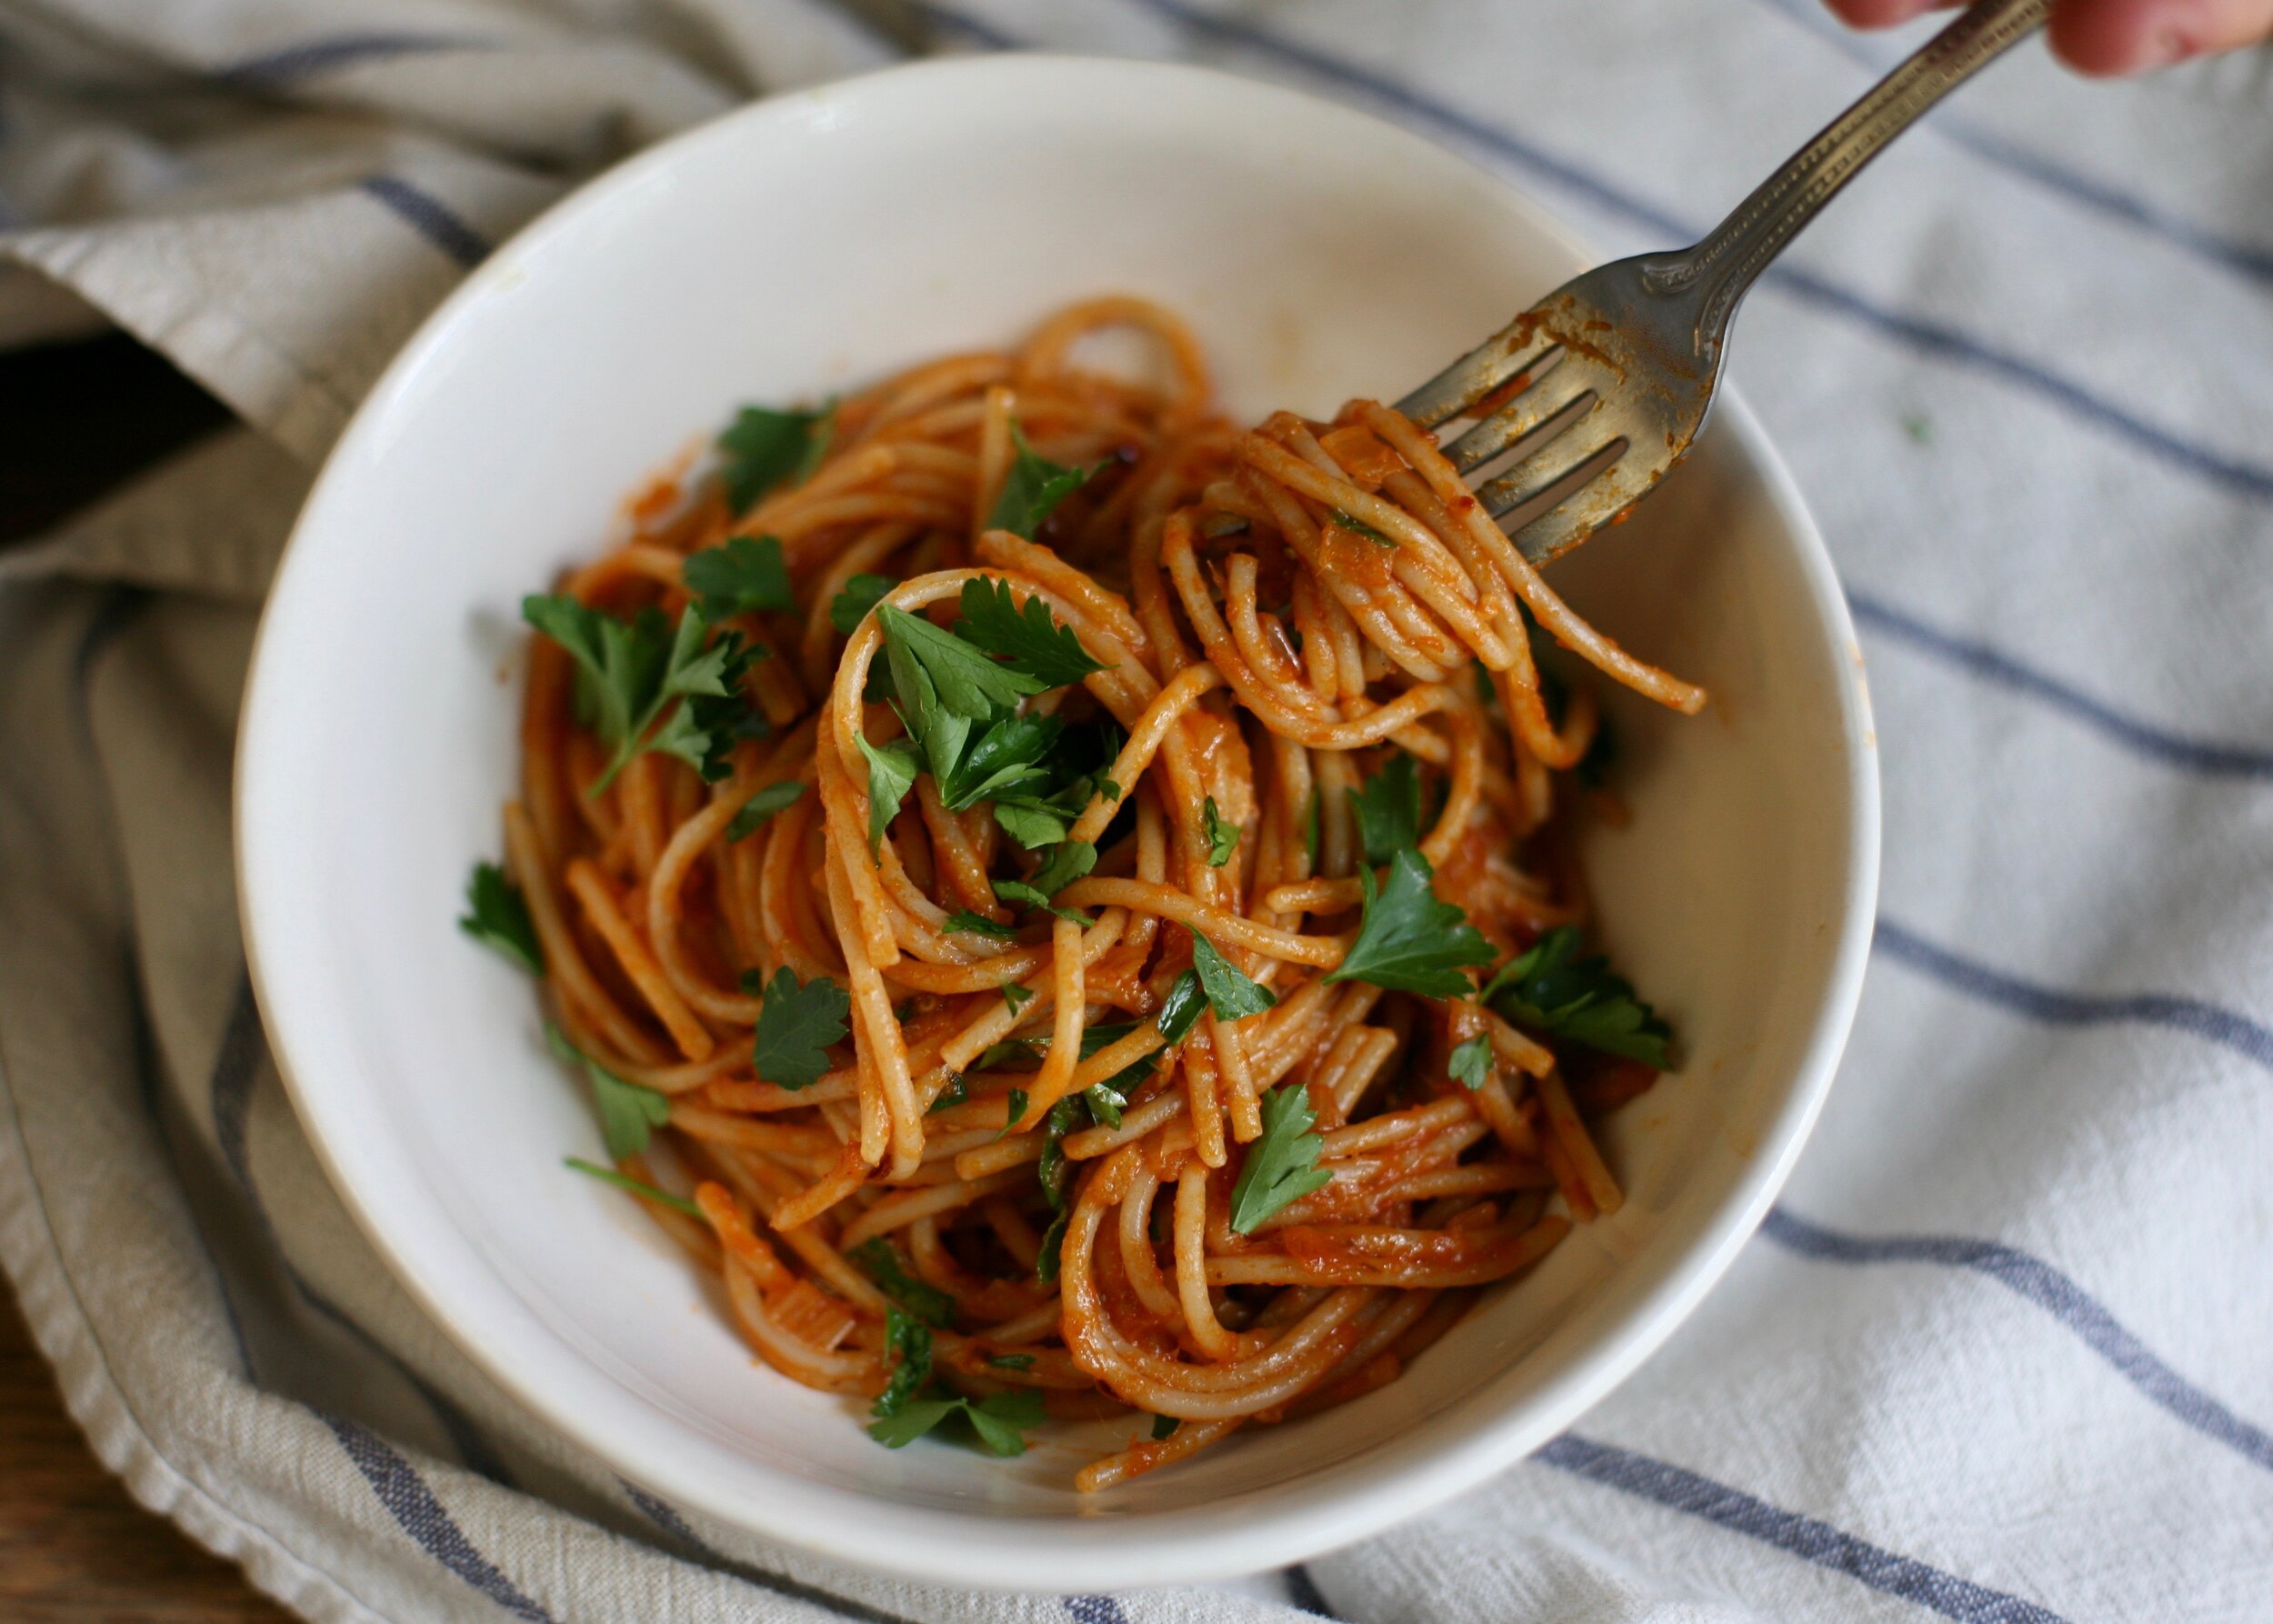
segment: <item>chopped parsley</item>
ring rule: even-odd
[[[1031,1354],[999,1354],[987,1356],[985,1362],[990,1367],[1016,1370],[1025,1370],[1032,1368],[1036,1361],[1036,1357]]]
[[[1393,548],[1398,545],[1393,537],[1344,510],[1337,508],[1330,511],[1329,516],[1334,526],[1382,546]]]
[[[1237,824],[1223,819],[1212,797],[1205,799],[1203,808],[1203,830],[1208,844],[1208,862],[1211,867],[1221,867],[1228,861],[1237,847],[1241,832]]]
[[[758,791],[737,811],[726,827],[726,838],[729,844],[744,839],[775,816],[800,798],[806,787],[802,780],[790,779],[769,786]]]
[[[960,599],[962,617],[955,634],[989,654],[1003,657],[1009,667],[1052,687],[1066,686],[1108,667],[1088,656],[1072,629],[1056,621],[1039,594],[1030,594],[1022,606],[1016,604],[1008,583],[987,576],[966,581]]]
[[[793,970],[783,965],[766,988],[754,1035],[754,1065],[759,1078],[794,1091],[809,1086],[829,1070],[828,1047],[846,1038],[850,1002],[846,989],[825,976],[801,984]]]
[[[1055,1282],[1059,1276],[1063,1243],[1072,1214],[1072,1208],[1068,1206],[1057,1212],[1041,1238],[1036,1268],[1036,1278],[1044,1284]]]
[[[872,1238],[848,1255],[864,1268],[881,1292],[914,1318],[933,1328],[949,1329],[956,1308],[954,1298],[910,1274],[891,1244],[881,1236]]]
[[[1150,1435],[1153,1441],[1163,1441],[1174,1434],[1181,1425],[1181,1418],[1162,1415],[1155,1415],[1152,1418]]]
[[[968,931],[1000,939],[1014,939],[1017,932],[1010,927],[987,918],[968,910],[957,909],[946,917],[944,927],[950,931]]]
[[[1059,1099],[1050,1109],[1044,1125],[1046,1142],[1037,1167],[1037,1177],[1043,1191],[1054,1211],[1062,1211],[1066,1205],[1066,1198],[1072,1178],[1072,1169],[1061,1146],[1064,1135],[1079,1128],[1086,1108],[1079,1096]]]
[[[1492,1074],[1495,1063],[1492,1044],[1488,1035],[1479,1035],[1456,1047],[1449,1057],[1448,1072],[1452,1078],[1472,1090],[1481,1088]]]
[[[716,442],[722,454],[720,479],[728,507],[736,516],[746,512],[771,489],[785,483],[798,483],[810,476],[825,456],[834,435],[836,410],[833,401],[817,412],[785,411],[759,406],[745,406]]]
[[[1420,783],[1413,757],[1399,750],[1382,769],[1366,781],[1362,790],[1346,790],[1358,829],[1368,865],[1387,864],[1397,851],[1417,848],[1420,838]]]
[[[874,606],[896,583],[889,577],[876,574],[861,573],[849,577],[832,601],[829,613],[831,624],[838,633],[849,637]]]
[[[1006,529],[1031,541],[1044,520],[1063,501],[1106,465],[1101,463],[1091,468],[1072,467],[1056,464],[1032,452],[1016,423],[1011,424],[1011,434],[1016,455],[986,524],[989,528]]]
[[[965,1103],[968,1098],[967,1085],[963,1074],[951,1074],[947,1084],[926,1108],[926,1114],[936,1114],[956,1105]]]
[[[698,598],[704,616],[715,624],[733,615],[753,611],[794,612],[796,606],[781,541],[774,536],[736,536],[716,546],[695,553],[686,559],[681,575],[687,589]]]
[[[919,752],[913,741],[901,737],[880,747],[873,744],[863,735],[856,735],[856,741],[867,764],[869,810],[868,837],[873,856],[880,847],[881,838],[903,804],[922,767]]]
[[[1577,927],[1567,926],[1551,930],[1494,977],[1483,991],[1483,999],[1509,1021],[1663,1070],[1667,1068],[1671,1029],[1624,978],[1613,973],[1603,957],[1577,957],[1581,939]]]
[[[467,912],[458,919],[460,929],[531,975],[541,976],[544,971],[542,949],[524,897],[496,863],[477,862],[470,875],[466,893]]]
[[[704,1218],[702,1211],[692,1200],[668,1193],[643,1181],[626,1176],[615,1169],[582,1158],[571,1157],[564,1158],[566,1166],[586,1175],[678,1211],[699,1220]]]
[[[871,1415],[878,1419],[897,1416],[932,1378],[933,1349],[931,1328],[896,1307],[886,1308],[886,1350],[891,1372],[886,1388],[871,1407]]]
[[[1287,1084],[1265,1093],[1261,1098],[1262,1134],[1249,1145],[1230,1200],[1230,1226],[1237,1233],[1250,1234],[1267,1219],[1295,1200],[1331,1182],[1332,1174],[1316,1165],[1323,1147],[1322,1136],[1314,1130],[1316,1118],[1305,1085]]]
[[[899,1449],[927,1434],[952,1417],[960,1416],[966,1420],[980,1448],[992,1457],[1009,1458],[1022,1454],[1026,1447],[1024,1432],[1047,1419],[1042,1392],[1033,1388],[1018,1388],[976,1400],[961,1398],[919,1399],[904,1404],[893,1416],[873,1421],[867,1429],[872,1438],[889,1448]]]
[[[1247,977],[1201,933],[1192,930],[1194,967],[1212,1012],[1221,1020],[1237,1020],[1273,1007],[1277,1000],[1272,992]]]
[[[547,1042],[556,1058],[583,1070],[592,1088],[605,1146],[611,1159],[618,1161],[646,1151],[653,1128],[668,1123],[670,1102],[666,1095],[618,1078],[578,1049],[559,1027],[547,1023]]]
[[[762,735],[765,719],[732,689],[750,659],[750,652],[734,634],[706,644],[707,625],[700,610],[690,604],[673,632],[660,612],[649,606],[628,622],[606,614],[567,596],[529,596],[523,600],[524,618],[566,651],[578,667],[582,701],[590,705],[599,737],[614,754],[588,793],[599,795],[635,755],[656,749],[679,757],[714,782],[728,771],[724,757],[737,738]],[[654,726],[675,700],[682,700],[661,728]]]
[[[1019,983],[1012,982],[1005,984],[998,989],[1014,1016],[1020,1012],[1027,1002],[1035,996],[1032,989]]]
[[[1091,871],[1096,860],[1096,847],[1090,842],[1066,841],[1056,846],[1030,878],[1029,884],[1046,897],[1051,897]]]
[[[891,604],[879,604],[875,610],[884,632],[896,690],[901,702],[923,712],[936,708],[968,721],[983,721],[1016,706],[1022,698],[1045,691],[1050,684],[996,663],[976,646]]]
[[[1158,1029],[1170,1044],[1180,1041],[1188,1032],[1207,1002],[1197,969],[1186,969],[1173,983],[1156,1018]]]
[[[1431,887],[1433,869],[1416,848],[1398,851],[1388,865],[1387,883],[1377,885],[1370,868],[1361,868],[1358,875],[1364,902],[1360,928],[1341,965],[1325,978],[1329,981],[1359,980],[1387,989],[1444,998],[1467,995],[1472,985],[1461,967],[1488,963],[1496,956],[1488,941],[1468,923],[1464,909],[1437,898]]]

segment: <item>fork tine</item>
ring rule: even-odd
[[[1476,494],[1486,509],[1497,520],[1549,494],[1555,487],[1606,456],[1587,482],[1597,477],[1626,451],[1628,443],[1623,435],[1606,441],[1593,441],[1585,451],[1571,451],[1569,443],[1581,437],[1567,433],[1517,463],[1508,471],[1480,487]],[[1574,493],[1565,493],[1565,502]]]
[[[1395,408],[1424,428],[1432,428],[1464,413],[1507,381],[1537,362],[1557,345],[1551,340],[1541,342],[1537,336],[1538,323],[1536,313],[1528,312],[1398,402]]]
[[[1479,421],[1446,448],[1446,455],[1457,470],[1466,475],[1492,460],[1596,394],[1596,379],[1588,369],[1565,362],[1555,366],[1546,378],[1524,389],[1493,415]]]

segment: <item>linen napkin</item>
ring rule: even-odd
[[[1720,1288],[1660,1354],[1567,1436],[1445,1510],[1292,1571],[1233,1586],[1101,1596],[974,1596],[846,1573],[683,1514],[537,1428],[456,1352],[379,1266],[324,1180],[280,1091],[246,986],[230,874],[228,765],[247,645],[270,568],[316,463],[386,360],[454,281],[534,212],[620,155],[749,98],[924,52],[1047,47],[1201,60],[1354,103],[1471,154],[1616,252],[1686,242],[1915,41],[1845,35],[1804,0],[0,0],[0,344],[120,326],[168,356],[243,419],[0,564],[0,1258],[94,1447],[139,1495],[308,1619],[1226,1621],[1325,1613],[1351,1620],[2258,1620],[2273,1616],[2273,137],[2263,52],[2116,86],[2081,85],[2026,47],[1908,137],[1804,237],[1751,300],[1734,372],[1792,465],[1837,553],[1870,658],[1887,787],[1886,883],[1871,972],[1843,1076],[1785,1198]]]

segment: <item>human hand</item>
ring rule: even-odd
[[[2078,71],[2093,75],[2119,75],[2163,66],[2191,57],[2258,44],[2273,35],[2273,0],[2059,0],[2050,18],[2049,32],[2054,51]],[[1885,27],[1909,20],[1949,0],[1827,0],[1832,11],[1859,27]]]

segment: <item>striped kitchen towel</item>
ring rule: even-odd
[[[1617,252],[1686,242],[1910,42],[1844,35],[1806,0],[0,0],[0,344],[118,326],[164,352],[244,419],[0,564],[0,1256],[95,1449],[137,1493],[312,1619],[1246,1620],[1324,1613],[1352,1620],[2262,1620],[2273,1617],[2273,134],[2262,52],[2122,85],[2084,85],[2028,47],[1903,142],[1802,240],[1752,298],[1735,372],[1811,497],[1847,581],[1872,670],[1887,795],[1883,917],[1855,1040],[1823,1121],[1781,1204],[1724,1284],[1664,1351],[1580,1424],[1480,1492],[1396,1533],[1236,1587],[1110,1596],[978,1597],[842,1573],[681,1514],[536,1428],[454,1351],[378,1265],[325,1184],[279,1089],[245,981],[227,845],[229,743],[255,611],[310,470],[402,338],[466,269],[546,202],[626,152],[753,96],[926,51],[1066,49],[1197,59],[1351,102],[1470,154]]]

